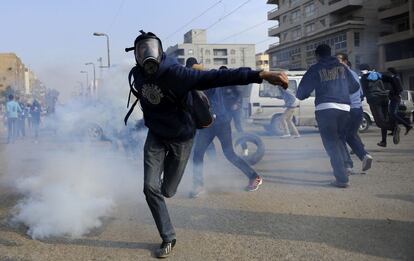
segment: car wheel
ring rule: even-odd
[[[360,127],[359,128],[359,132],[362,133],[367,132],[369,128],[371,123],[370,120],[370,119],[368,115],[364,113],[363,116]]]
[[[271,134],[276,135],[283,135],[285,131],[281,123],[281,115],[275,115],[272,120],[269,126],[270,132]]]
[[[263,157],[265,153],[265,146],[262,140],[258,135],[251,133],[240,133],[242,134],[237,134],[233,141],[236,154],[240,157],[244,159],[248,164],[253,165],[257,164]],[[244,151],[242,145],[247,144],[247,152]]]

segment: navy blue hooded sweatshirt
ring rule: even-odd
[[[183,101],[189,98],[188,92],[192,90],[205,90],[216,87],[234,85],[245,85],[251,83],[261,83],[262,81],[259,75],[259,71],[255,71],[248,68],[242,68],[230,70],[219,70],[201,71],[183,67],[179,64],[175,58],[164,55],[159,70],[154,77],[146,77],[138,66],[133,69],[133,74],[135,83],[134,86],[139,95],[141,107],[143,111],[145,123],[151,133],[162,139],[177,141],[184,141],[193,138],[196,130],[194,122],[190,114],[180,104],[178,100]]]
[[[329,103],[350,104],[350,94],[359,90],[359,84],[353,76],[348,68],[339,62],[337,58],[330,56],[325,58],[321,58],[318,63],[312,65],[303,77],[299,85],[296,95],[298,99],[303,100],[309,97],[311,93],[315,90],[315,106],[316,106],[322,103]]]

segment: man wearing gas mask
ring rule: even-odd
[[[174,195],[180,182],[190,155],[196,129],[194,120],[186,104],[191,90],[205,90],[221,86],[238,85],[246,85],[252,83],[260,83],[264,80],[276,85],[281,85],[287,88],[288,79],[286,73],[255,71],[248,68],[240,68],[232,70],[218,70],[202,71],[184,67],[179,64],[175,58],[167,56],[163,51],[161,41],[154,33],[139,31],[142,33],[136,39],[133,46],[125,51],[134,51],[136,62],[136,66],[132,68],[130,75],[131,91],[137,98],[126,118],[126,121],[133,108],[139,100],[143,112],[145,124],[149,129],[144,148],[144,193],[148,204],[163,242],[160,247],[155,253],[156,257],[161,258],[169,256],[176,243],[176,237],[165,202],[164,197],[170,198]]]

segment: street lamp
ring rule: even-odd
[[[96,77],[95,64],[92,62],[88,62],[84,64],[87,65],[92,65],[93,67],[93,90],[95,94],[96,91]]]
[[[108,63],[107,68],[110,68],[110,55],[109,40],[109,36],[107,34],[103,33],[94,32],[93,35],[96,36],[105,36],[107,39],[107,59]]]
[[[80,73],[86,74],[86,88],[88,88],[89,80],[88,76],[88,72],[83,70],[81,70]]]

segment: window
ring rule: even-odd
[[[355,32],[354,35],[354,45],[355,47],[359,47],[360,45],[360,34],[359,32]]]
[[[259,97],[267,97],[274,98],[283,99],[281,89],[277,86],[270,84],[267,82],[265,81],[260,85],[259,90]],[[288,89],[292,91],[295,95],[296,94],[297,88],[297,84],[295,80],[289,80],[288,87]]]
[[[293,31],[292,32],[292,39],[295,40],[299,39],[301,36],[301,29],[299,29],[301,28],[297,29]]]
[[[290,5],[292,6],[302,1],[300,0],[290,0]]]
[[[214,65],[227,65],[228,63],[228,59],[226,58],[215,58],[213,59]]]
[[[305,17],[309,17],[314,15],[315,13],[315,7],[314,3],[312,3],[310,4],[305,6],[304,10],[305,12]]]
[[[306,34],[310,34],[311,32],[315,31],[315,25],[316,24],[312,23],[305,26],[305,28]]]
[[[323,28],[324,27],[326,26],[326,20],[325,19],[321,19],[320,22]]]
[[[188,51],[188,55],[193,55],[194,52],[193,49],[189,49]]]
[[[293,11],[291,14],[291,23],[294,23],[299,21],[300,19],[300,10],[295,10],[297,11]]]
[[[213,52],[214,56],[227,56],[227,49],[213,49]]]

